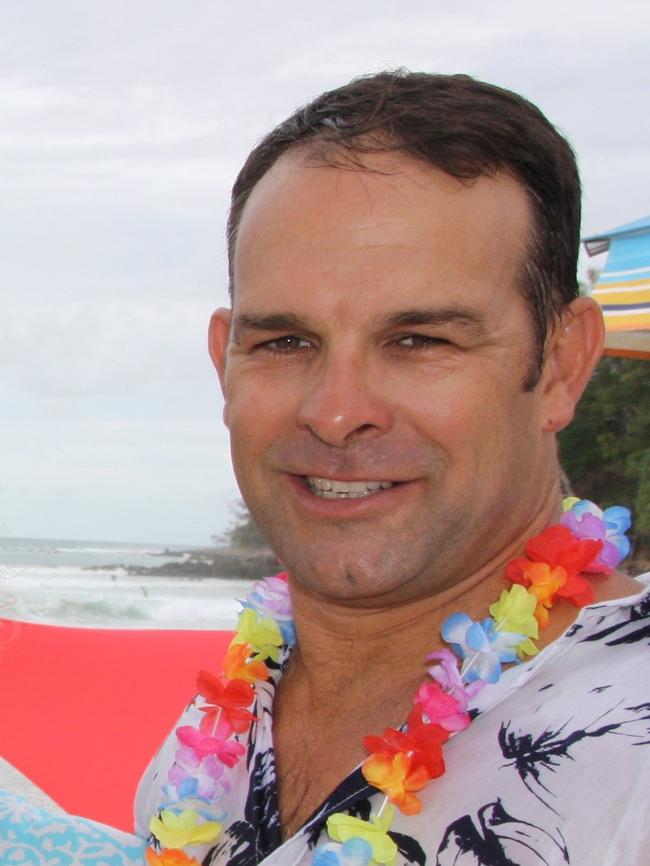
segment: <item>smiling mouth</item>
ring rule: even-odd
[[[369,497],[394,486],[396,482],[386,481],[363,480],[357,481],[345,481],[311,476],[307,476],[306,480],[310,490],[316,496],[329,499],[352,499]]]

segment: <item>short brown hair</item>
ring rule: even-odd
[[[577,261],[579,246],[581,188],[575,157],[571,146],[535,105],[513,92],[466,76],[415,73],[400,70],[356,78],[348,84],[319,96],[278,125],[254,147],[234,183],[227,229],[231,299],[234,289],[234,250],[242,211],[256,183],[287,150],[300,145],[323,144],[317,155],[327,164],[333,146],[351,155],[395,149],[434,166],[455,177],[466,180],[507,170],[521,182],[528,196],[533,218],[532,232],[526,242],[527,254],[521,266],[520,289],[529,309],[536,347],[525,385],[529,389],[535,386],[541,372],[548,329],[565,305],[578,296]]]

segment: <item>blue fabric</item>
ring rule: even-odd
[[[86,819],[52,812],[35,806],[26,799],[0,788],[0,863],[15,866],[143,866],[145,841],[140,838]]]
[[[621,279],[620,272],[643,269],[625,276],[626,279],[646,279],[646,274],[650,269],[650,230],[644,234],[617,238],[611,240],[609,253],[605,268],[599,277],[598,284],[605,286],[609,283],[616,283]]]

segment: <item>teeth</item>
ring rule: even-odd
[[[307,480],[313,493],[324,498],[344,498],[349,499],[365,497],[374,494],[381,489],[387,489],[393,486],[393,482],[387,481],[356,481],[346,482],[334,479],[321,478],[309,476]]]
[[[308,482],[310,486],[320,491],[328,491],[332,489],[332,482],[328,479],[312,477],[308,477]]]

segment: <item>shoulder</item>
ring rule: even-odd
[[[650,592],[650,572],[634,578],[622,572],[616,571],[606,578],[595,578],[594,585],[596,600],[597,602],[614,600],[622,600],[629,597],[633,597],[645,592]]]

